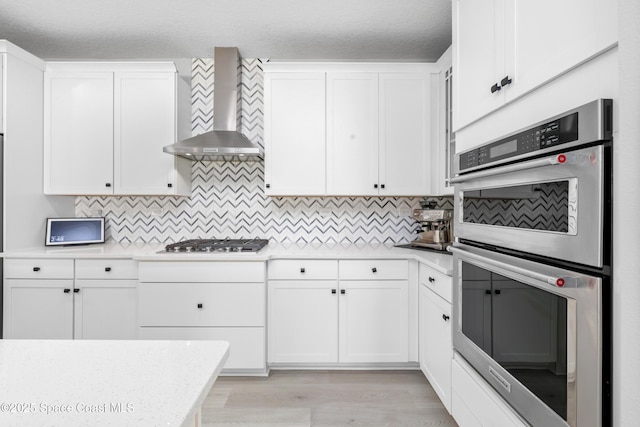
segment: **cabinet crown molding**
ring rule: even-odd
[[[46,63],[46,72],[119,72],[117,71],[126,72],[177,72],[174,62],[168,61],[75,61],[50,61]]]
[[[263,72],[326,72],[384,72],[395,73],[402,72],[413,73],[417,72],[428,73],[438,73],[438,68],[436,63],[379,63],[357,62],[272,62],[263,64]]]

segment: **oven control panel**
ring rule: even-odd
[[[578,111],[557,119],[528,129],[478,148],[459,154],[459,168],[460,172],[473,168],[486,165],[496,161],[510,158],[578,140]]]

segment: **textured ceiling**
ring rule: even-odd
[[[147,59],[212,57],[214,46],[237,46],[242,56],[248,58],[270,58],[274,60],[360,60],[435,61],[451,43],[451,0],[54,0],[0,0],[0,36],[44,59]]]

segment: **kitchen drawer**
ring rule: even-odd
[[[437,271],[423,264],[420,264],[419,271],[419,283],[425,286],[432,291],[451,304],[452,302],[452,278]]]
[[[84,259],[76,260],[75,269],[75,277],[78,279],[137,279],[138,275],[138,269],[137,262],[132,260],[112,259],[94,259],[88,260]]]
[[[192,282],[222,283],[247,282],[265,282],[265,262],[231,262],[209,261],[164,261],[158,262],[146,261],[139,263],[139,282],[177,282],[181,283]]]
[[[264,283],[139,283],[138,289],[139,313],[140,326],[264,326],[266,305],[265,296],[266,291]]]
[[[326,280],[337,279],[338,275],[338,260],[302,260],[277,260],[269,261],[267,270],[269,279],[278,280],[297,280],[301,279],[310,280]]]
[[[4,278],[53,279],[74,279],[74,261],[71,259],[4,259]]]
[[[180,328],[170,327],[141,327],[138,334],[139,339],[164,340],[221,340],[230,342],[229,355],[222,372],[241,370],[260,370],[263,374],[266,368],[265,333],[264,327],[242,327],[238,328],[220,327],[184,327]]]
[[[382,260],[376,259],[374,260],[344,260],[339,262],[339,278],[342,280],[391,280],[408,279],[408,260]]]

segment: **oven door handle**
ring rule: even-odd
[[[482,262],[504,270],[510,271],[514,273],[519,274],[528,278],[540,281],[559,288],[577,288],[579,283],[579,277],[573,276],[561,276],[561,277],[543,274],[524,268],[520,267],[497,260],[488,258],[480,255],[475,254],[458,247],[449,246],[447,250],[452,253],[461,255],[467,258]]]
[[[458,183],[470,180],[501,174],[525,170],[547,166],[554,165],[561,165],[567,163],[567,155],[559,154],[559,155],[518,163],[511,165],[499,167],[455,177],[450,180],[451,183]]]

